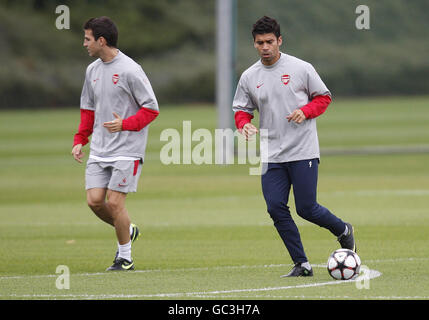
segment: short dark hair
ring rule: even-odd
[[[89,19],[84,25],[83,28],[85,30],[92,30],[93,35],[95,40],[102,36],[106,39],[107,45],[111,47],[117,47],[118,35],[118,31],[116,26],[112,20],[109,17],[103,16],[102,17]]]
[[[262,34],[273,33],[278,39],[280,36],[280,26],[275,19],[271,18],[267,16],[265,16],[256,21],[256,22],[253,26],[252,30],[252,34],[254,39],[257,34]]]

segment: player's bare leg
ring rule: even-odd
[[[107,190],[107,206],[112,216],[111,216],[116,233],[119,244],[122,245],[130,242],[130,226],[131,222],[129,217],[128,212],[125,207],[126,193],[119,192],[111,190]]]
[[[131,222],[127,211],[125,207],[126,193],[119,192],[108,189],[107,192],[107,206],[112,216],[113,223],[118,241],[118,248],[113,265],[106,270],[109,271],[121,271],[134,270],[134,263],[131,257],[131,245],[130,226]]]
[[[106,189],[107,188],[93,188],[87,190],[87,198],[88,204],[91,209],[100,219],[114,227],[118,241],[118,249],[115,256],[114,263],[108,270],[134,270],[134,265],[131,258],[131,243],[138,239],[140,233],[138,228],[135,224],[131,224],[127,210],[125,208],[125,202],[126,194]],[[121,260],[121,255],[126,256],[125,260]]]
[[[103,221],[109,224],[115,228],[114,220],[113,219],[114,213],[111,212],[111,208],[106,200],[107,189],[103,188],[93,188],[88,190],[87,191],[87,199],[88,205],[95,214]],[[133,242],[139,237],[140,233],[136,225],[132,224],[129,229],[130,235],[132,242]]]
[[[87,190],[87,201],[88,205],[95,214],[103,221],[113,226],[114,226],[113,217],[112,219],[113,214],[110,211],[110,209],[106,202],[106,198],[107,188],[93,188]]]

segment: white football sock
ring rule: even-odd
[[[118,242],[118,248],[119,254],[118,252],[118,257],[125,259],[129,261],[132,261],[131,256],[131,241],[129,241],[129,242],[123,245],[120,245]]]
[[[308,270],[311,270],[312,269],[310,264],[308,263],[310,262],[303,262],[305,263],[301,263],[301,266]]]

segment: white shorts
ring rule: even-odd
[[[90,158],[87,163],[85,178],[86,190],[94,188],[104,188],[125,193],[133,192],[137,191],[138,180],[141,173],[142,165],[142,160],[121,160],[110,162],[101,162]]]

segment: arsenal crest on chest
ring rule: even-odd
[[[284,85],[287,85],[288,84],[290,80],[290,76],[288,75],[282,75],[281,80],[282,81]]]
[[[114,84],[117,84],[119,80],[119,75],[118,74],[114,74],[112,77],[112,80]]]

